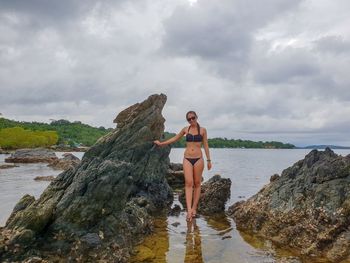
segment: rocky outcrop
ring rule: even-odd
[[[63,156],[63,158],[57,159],[54,160],[49,163],[48,166],[53,168],[56,169],[62,170],[66,170],[70,168],[74,168],[76,166],[80,163],[80,159],[74,155],[70,153],[64,153]]]
[[[308,257],[319,257],[332,262],[339,262],[344,259],[350,260],[350,155],[344,157],[336,154],[328,148],[324,151],[313,150],[302,159],[283,171],[281,176],[273,176],[270,183],[261,189],[258,193],[247,200],[236,203],[229,208],[228,212],[235,220],[238,229],[272,241],[278,246],[299,251],[301,256]]]
[[[120,112],[116,118],[117,126],[113,131],[99,139],[84,155],[80,163],[75,167],[62,172],[52,181],[39,198],[16,212],[7,222],[0,235],[0,260],[22,260],[32,257],[39,257],[45,259],[61,258],[65,261],[94,262],[100,260],[107,262],[126,262],[131,248],[135,242],[138,242],[153,230],[153,215],[168,208],[172,201],[173,196],[170,188],[165,179],[165,175],[169,166],[170,146],[160,147],[156,146],[153,141],[160,138],[164,130],[164,119],[161,113],[166,101],[166,96],[162,94],[149,96],[145,101],[136,104]]]
[[[225,205],[230,197],[231,180],[228,178],[223,178],[218,174],[216,174],[207,181],[202,184],[200,198],[197,211],[201,214],[206,215],[210,215],[226,211],[225,210]],[[179,193],[179,200],[184,207],[186,207],[185,192],[184,189],[180,195]]]
[[[7,158],[5,158],[5,162],[22,163],[29,163],[46,162],[50,162],[58,159],[58,158],[53,150],[48,149],[44,148],[26,148],[22,149],[18,149]]]

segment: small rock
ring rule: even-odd
[[[217,213],[224,212],[225,208],[225,204],[230,197],[231,189],[230,191],[231,185],[231,180],[228,178],[223,178],[218,174],[216,174],[201,186],[201,191],[200,198],[198,206],[198,211],[199,213],[208,215]],[[183,190],[179,195],[179,200],[185,208],[186,207],[185,190]]]
[[[0,167],[0,169],[6,169],[10,168],[19,167],[19,165],[11,164],[1,164]]]
[[[80,162],[80,159],[74,155],[70,153],[64,153],[62,158],[54,160],[51,161],[48,165],[48,166],[53,168],[55,169],[66,170],[72,167],[73,167],[77,166]]]
[[[58,159],[54,151],[53,150],[39,147],[40,148],[30,148],[18,149],[7,158],[5,158],[5,162],[22,163],[29,163],[46,162],[50,162],[54,160]]]
[[[55,177],[51,175],[49,176],[38,176],[34,178],[34,180],[39,181],[51,181],[55,179]]]
[[[175,227],[179,226],[180,224],[180,222],[175,222],[170,225],[173,225]]]
[[[175,204],[173,208],[169,211],[168,215],[173,216],[179,216],[181,211],[181,207],[177,204]]]

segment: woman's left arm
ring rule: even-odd
[[[209,149],[207,135],[207,131],[204,127],[203,130],[204,128],[203,139],[203,144],[205,151],[205,152],[207,159],[207,164],[208,170],[210,170],[212,165],[211,162]]]

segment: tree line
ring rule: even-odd
[[[15,121],[0,117],[0,137],[0,147],[5,148],[23,148],[27,145],[33,145],[33,147],[42,146],[47,146],[47,144],[41,136],[44,134],[57,134],[57,141],[52,144],[52,140],[49,140],[51,146],[52,145],[56,144],[58,145],[81,146],[91,146],[102,136],[114,129],[110,128],[107,129],[102,126],[98,127],[94,127],[84,124],[79,121],[70,122],[70,121],[62,119],[58,120],[54,120],[50,123]],[[10,128],[23,128],[21,129],[7,130]],[[25,142],[26,139],[30,142]]]
[[[286,149],[290,149],[295,148],[295,145],[288,143],[284,143],[276,141],[256,141],[236,139],[218,138],[208,138],[208,143],[209,147],[214,148],[267,148]],[[186,146],[185,136],[183,136],[180,140],[172,144],[172,147],[177,148],[182,148]],[[175,133],[164,132],[162,140],[166,140],[176,135]]]
[[[48,146],[55,145],[68,145],[73,147],[78,146],[91,146],[102,136],[113,130],[113,128],[95,127],[76,121],[72,122],[63,119],[57,120],[52,120],[51,123],[30,122],[16,121],[0,117],[0,147],[6,149],[12,149],[30,147]],[[208,141],[209,147],[214,148],[282,148],[289,149],[296,147],[292,144],[279,142],[277,141],[256,141],[236,139],[218,138],[209,138]],[[181,148],[186,147],[185,136],[171,146],[175,148]],[[175,133],[165,132],[164,133],[161,140],[166,140],[176,135]]]

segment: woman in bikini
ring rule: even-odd
[[[193,110],[186,113],[186,119],[191,124],[187,127],[184,127],[177,135],[165,141],[161,142],[158,139],[153,142],[159,146],[162,146],[176,142],[186,134],[186,149],[184,153],[183,164],[183,168],[185,180],[185,189],[187,212],[186,220],[191,221],[193,216],[195,218],[201,191],[201,187],[202,173],[204,169],[204,162],[201,147],[202,141],[207,159],[207,167],[209,171],[212,167],[210,157],[207,136],[207,132],[205,128],[200,126],[197,120],[197,115]],[[193,205],[191,204],[193,199]]]

